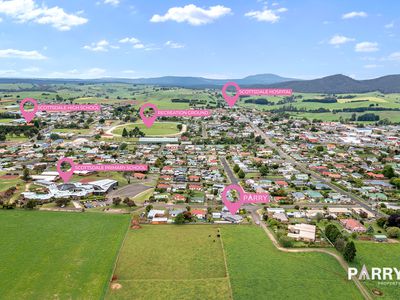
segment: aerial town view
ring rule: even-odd
[[[248,0],[177,1],[101,0],[94,1],[24,0],[0,0],[0,299],[145,299],[222,299],[318,300],[323,299],[400,299],[400,3],[394,0],[336,1]]]

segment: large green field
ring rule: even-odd
[[[118,279],[113,283],[114,288],[109,288],[106,299],[230,299],[233,292],[233,299],[363,299],[353,282],[347,280],[346,273],[333,257],[320,253],[283,253],[276,249],[262,230],[254,226],[219,226],[222,239],[214,237],[218,232],[218,226],[195,225],[183,226],[170,225],[154,226],[149,225],[134,231],[130,231],[121,252],[115,273]],[[224,260],[227,262],[227,273]]]
[[[100,299],[104,293],[111,275],[116,254],[120,246],[128,225],[128,216],[118,215],[45,212],[31,211],[0,211],[0,226],[1,230],[0,239],[1,250],[0,255],[0,299]]]
[[[234,299],[359,299],[363,299],[360,293],[354,284],[347,280],[347,275],[345,271],[333,257],[322,253],[283,253],[276,249],[261,228],[253,226],[228,226],[221,229],[228,265],[229,274],[233,291]]]
[[[118,290],[112,284],[108,291],[106,298],[112,299],[229,299],[230,291],[228,277],[227,279],[221,240],[216,237],[218,228],[214,226],[200,225],[187,226],[165,225],[156,226],[148,225],[139,230],[133,230],[129,232],[120,253],[115,274],[119,279],[113,283],[120,285]]]
[[[360,270],[364,263],[369,271],[373,267],[395,267],[400,271],[400,243],[379,243],[356,241],[357,256],[352,266],[356,266]],[[373,289],[377,289],[384,293],[378,299],[400,299],[400,285],[385,285],[384,282],[374,281],[364,281],[364,283],[371,292]]]
[[[151,126],[153,127],[147,128],[142,122],[138,123],[134,123],[121,126],[118,127],[114,129],[112,133],[115,134],[122,135],[123,130],[125,127],[128,131],[133,129],[137,127],[148,136],[158,136],[175,134],[179,133],[177,126],[180,123],[174,122],[156,122]]]

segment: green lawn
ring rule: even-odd
[[[359,299],[363,299],[357,288],[352,282],[347,280],[347,275],[345,271],[333,257],[322,253],[283,253],[276,249],[261,228],[253,226],[226,226],[221,228],[223,241],[225,249],[234,299]]]
[[[220,239],[216,237],[218,227],[212,226],[193,225],[188,226],[166,225],[153,226],[145,225],[139,230],[133,230],[129,232],[124,245],[121,250],[115,274],[119,279],[115,282],[121,285],[120,289],[109,289],[106,299],[229,299],[229,286],[224,263],[224,257]]]
[[[356,246],[357,251],[356,258],[352,266],[356,266],[360,270],[364,263],[369,271],[370,271],[372,267],[395,267],[400,271],[400,243],[380,243],[357,241]],[[377,297],[380,299],[400,299],[400,285],[394,286],[380,284],[379,281],[364,281],[365,284],[370,291],[375,288],[383,292],[383,296]]]
[[[174,122],[156,122],[151,126],[153,127],[148,128],[141,122],[137,122],[139,123],[128,124],[125,126],[121,126],[117,128],[112,132],[115,134],[122,135],[123,130],[125,127],[128,131],[133,129],[137,127],[148,136],[159,136],[166,135],[175,134],[180,132],[176,126],[180,123]]]
[[[111,275],[115,258],[128,224],[129,216],[121,215],[116,215],[27,211],[0,211],[0,225],[1,229],[0,240],[1,249],[0,256],[0,290],[2,299],[100,299],[104,293]]]

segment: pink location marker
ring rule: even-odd
[[[270,197],[269,193],[249,193],[245,192],[241,186],[236,184],[233,184],[226,187],[225,188],[222,193],[222,200],[225,205],[231,213],[231,214],[235,214],[242,204],[245,204],[266,203],[270,202]],[[239,196],[239,200],[235,202],[231,202],[227,197],[227,193],[231,190],[235,190],[238,192]]]
[[[238,210],[240,207],[242,203],[245,191],[243,189],[240,185],[237,185],[233,184],[226,187],[225,188],[222,193],[221,197],[224,204],[227,207],[231,214],[235,214]],[[230,190],[235,190],[238,192],[239,196],[239,200],[236,202],[231,202],[227,197],[227,195]]]
[[[225,84],[222,89],[222,94],[229,107],[233,107],[239,98],[240,94],[239,95],[240,88],[238,84],[234,82],[229,82]],[[232,86],[236,88],[236,94],[233,96],[229,96],[226,92],[227,88],[229,87]]]
[[[154,123],[157,117],[158,110],[155,104],[147,103],[140,107],[139,114],[142,120],[146,127],[150,128]],[[153,108],[154,112],[153,116],[149,117],[148,117],[144,115],[144,110],[147,108]]]
[[[25,119],[28,124],[33,118],[34,118],[36,113],[38,110],[38,104],[36,100],[32,98],[24,98],[20,103],[20,111],[22,115]],[[24,104],[26,103],[29,102],[33,104],[33,106],[34,106],[32,111],[25,111],[24,108]]]
[[[69,181],[73,174],[75,169],[75,165],[72,159],[63,157],[57,163],[57,170],[59,174],[59,175],[66,184]],[[62,163],[64,162],[69,163],[71,167],[69,171],[65,172],[61,169]]]

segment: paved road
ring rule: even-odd
[[[115,197],[134,197],[139,194],[149,189],[151,189],[151,187],[143,185],[144,184],[133,183],[135,184],[129,184],[116,190],[110,192],[107,196],[107,198],[111,199]]]
[[[203,121],[202,124],[202,137],[205,139],[209,138],[208,137],[208,136],[205,124],[204,123]]]
[[[221,157],[220,159],[223,165],[225,172],[227,175],[231,182],[231,184],[239,184],[239,181],[235,176],[225,157]]]
[[[333,184],[328,180],[324,177],[317,173],[310,170],[308,166],[296,160],[286,153],[279,147],[271,141],[267,135],[259,128],[250,121],[247,117],[243,116],[248,121],[255,132],[255,134],[262,136],[265,140],[266,145],[278,152],[280,156],[303,172],[310,175],[314,179],[322,182],[330,187],[334,191],[342,194],[347,196],[353,201],[362,207],[372,212],[376,215],[381,216],[385,215],[373,209],[359,197]]]

